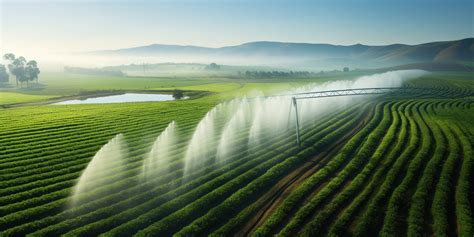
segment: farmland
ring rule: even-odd
[[[315,119],[303,119],[301,134],[302,144],[298,148],[293,128],[262,135],[260,142],[249,151],[244,144],[250,132],[248,127],[238,130],[230,140],[234,147],[224,163],[208,161],[188,172],[184,157],[191,138],[202,118],[215,106],[238,95],[244,95],[261,88],[271,91],[307,84],[309,80],[258,83],[230,81],[226,79],[178,80],[172,85],[201,91],[209,82],[215,94],[191,100],[97,105],[39,106],[23,106],[0,110],[0,171],[0,230],[3,236],[46,235],[91,236],[95,235],[114,236],[188,236],[201,235],[226,236],[234,234],[260,236],[280,235],[285,236],[346,235],[367,236],[432,235],[441,236],[448,235],[471,236],[474,231],[473,210],[474,190],[473,186],[474,158],[473,150],[474,118],[473,105],[474,81],[469,73],[434,73],[404,83],[408,86],[443,88],[441,94],[404,95],[394,94],[371,97],[354,105],[338,108]],[[117,134],[123,134],[128,152],[123,164],[112,163],[113,174],[98,177],[105,185],[82,194],[89,201],[70,206],[74,186],[96,152]],[[176,121],[178,138],[165,162],[161,162],[156,175],[145,181],[140,177],[143,162],[155,140],[171,121]],[[61,91],[55,87],[53,77],[52,86],[34,94],[56,94],[77,92],[77,87]],[[218,131],[226,127],[226,119],[215,119],[214,127]],[[167,88],[170,84],[157,82],[150,87]],[[110,89],[98,82],[93,89]],[[130,90],[144,85],[127,84]],[[208,144],[219,142],[219,135]],[[315,82],[329,81],[325,78]]]

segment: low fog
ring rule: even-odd
[[[271,56],[255,53],[250,56],[244,55],[236,55],[232,56],[224,55],[204,55],[182,54],[167,54],[151,56],[147,55],[113,55],[86,53],[32,53],[24,54],[12,52],[16,55],[36,60],[43,70],[57,72],[63,71],[65,66],[90,68],[100,68],[114,66],[138,64],[136,65],[149,64],[174,63],[180,64],[185,63],[205,64],[216,63],[220,65],[239,66],[270,67],[291,70],[303,70],[317,72],[324,70],[340,70],[344,67],[357,68],[376,68],[390,65],[389,64],[369,62],[359,60],[336,58],[326,59],[311,57],[297,57]],[[11,52],[5,52],[3,54]]]

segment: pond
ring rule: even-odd
[[[55,105],[60,105],[81,104],[99,104],[116,103],[139,102],[162,101],[170,101],[176,99],[170,94],[151,94],[129,93],[124,94],[107,96],[88,98],[80,100],[79,99],[62,101],[61,102],[53,103]]]

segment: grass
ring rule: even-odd
[[[165,88],[173,88],[181,86],[187,86],[212,83],[222,81],[222,79],[216,79],[204,78],[206,79],[184,77],[180,78],[168,77],[123,77],[101,76],[60,73],[46,73],[41,75],[40,82],[43,87],[36,89],[30,89],[29,92],[33,94],[42,94],[65,95],[77,94],[84,91],[105,90],[145,90]]]
[[[163,90],[172,90],[177,89],[184,90],[201,91],[222,92],[227,92],[231,91],[236,90],[242,87],[242,84],[241,84],[234,82],[220,82],[218,83],[213,83],[194,85],[188,86],[166,87],[162,87],[154,88],[152,89]]]
[[[36,95],[26,94],[14,92],[1,92],[0,90],[0,105],[21,103],[39,101],[43,101],[53,97],[55,96],[43,95]]]
[[[137,91],[156,90],[173,90],[177,89],[194,91],[208,91],[219,93],[219,98],[228,98],[245,95],[251,96],[258,95],[257,91],[267,94],[299,86],[327,81],[335,79],[347,79],[352,78],[361,74],[360,72],[353,72],[341,75],[323,75],[310,78],[292,78],[270,79],[233,79],[222,76],[189,76],[181,75],[177,76],[153,77],[139,77],[135,76],[125,77],[103,76],[72,74],[59,72],[44,72],[40,75],[39,84],[34,83],[30,83],[30,88],[16,88],[14,87],[0,88],[0,93],[8,92],[13,94],[6,94],[0,97],[0,104],[7,104],[27,102],[35,102],[44,100],[48,98],[76,95],[87,92],[113,90],[120,90],[124,91],[131,90]],[[28,94],[32,96],[27,98]]]

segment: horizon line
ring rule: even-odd
[[[410,46],[414,46],[433,43],[437,43],[459,41],[471,39],[474,39],[474,34],[473,36],[462,38],[446,40],[439,40],[426,42],[415,44],[396,43],[386,44],[364,44],[360,43],[350,44],[336,44],[321,42],[307,42],[285,41],[259,40],[255,41],[251,41],[243,42],[239,44],[231,44],[223,46],[215,47],[205,46],[190,44],[179,44],[159,43],[155,43],[133,46],[129,47],[125,47],[110,49],[100,49],[77,52],[73,53],[89,53],[101,51],[113,51],[129,49],[141,48],[148,47],[156,45],[165,46],[193,47],[201,48],[214,49],[220,49],[228,47],[233,47],[240,46],[253,43],[271,43],[294,44],[298,44],[321,45],[343,46],[347,47],[360,45],[372,47],[385,46],[399,45]]]

